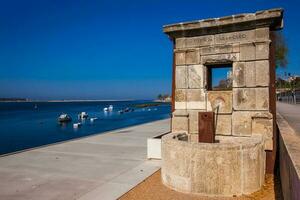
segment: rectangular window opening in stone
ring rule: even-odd
[[[208,65],[207,68],[207,89],[210,90],[217,91],[232,90],[232,64],[220,64],[216,65]]]

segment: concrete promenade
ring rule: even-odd
[[[12,200],[16,199],[29,200],[37,200],[60,199],[64,200],[75,199],[99,199],[103,200],[108,199],[116,199],[160,168],[160,161],[146,161],[146,139],[164,132],[170,131],[170,120],[168,119],[149,123],[108,132],[104,134],[97,135],[31,150],[7,156],[0,157],[0,200]]]
[[[277,111],[289,124],[294,130],[297,134],[299,137],[300,135],[300,105],[298,104],[289,104],[285,103],[277,102]]]

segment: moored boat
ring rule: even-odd
[[[80,127],[82,124],[80,123],[74,123],[73,125],[73,129],[74,127],[75,129]]]
[[[79,119],[84,119],[88,118],[88,114],[85,112],[81,112],[78,116]]]
[[[62,114],[58,117],[58,122],[63,123],[72,121],[72,118],[67,114],[64,113]]]

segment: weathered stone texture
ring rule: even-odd
[[[256,74],[255,66],[255,62],[237,62],[233,64],[233,87],[255,87],[256,85],[255,72]]]
[[[192,134],[198,134],[198,113],[204,110],[190,110],[188,111],[189,115],[189,133]]]
[[[185,66],[176,66],[175,83],[176,88],[179,89],[184,89],[188,88],[187,73],[187,67]]]
[[[251,129],[252,131],[251,124],[251,118],[253,114],[252,112],[240,111],[236,111],[232,113],[232,135],[237,136],[251,136],[252,134]]]
[[[187,114],[186,110],[175,110],[172,115],[172,132],[176,133],[180,133],[184,132],[187,133],[188,131],[188,125],[189,127],[188,120],[188,112]]]
[[[249,194],[259,189],[263,185],[264,175],[264,161],[265,153],[263,150],[263,140],[261,136],[243,138],[233,137],[225,137],[217,136],[217,140],[221,142],[218,145],[206,143],[200,143],[189,141],[182,141],[175,139],[177,134],[169,134],[162,137],[162,182],[177,191],[213,196],[229,196],[245,194]]]
[[[228,53],[232,53],[233,51],[233,45],[219,45],[217,46],[212,46],[202,47],[200,51],[200,55],[204,55],[217,54]]]
[[[187,109],[202,109],[200,110],[206,109],[206,95],[203,89],[188,89],[187,92]]]
[[[176,65],[185,65],[185,52],[183,51],[177,51],[179,52],[175,52],[175,61]]]
[[[215,121],[216,135],[231,135],[232,130],[232,118],[231,114],[216,114],[215,117]]]
[[[264,175],[265,165],[265,157],[266,157],[263,144],[260,144],[257,151],[253,151],[253,149],[246,149],[242,152],[243,162],[242,167],[243,169],[244,179],[247,180],[244,184],[244,189],[246,193],[250,194],[254,192],[264,184],[264,179],[265,179]]]
[[[265,138],[267,139],[271,138],[273,133],[272,126],[272,114],[266,111],[259,112],[257,111],[234,111],[232,115],[232,134],[236,136],[250,136],[253,134],[257,134],[261,135]],[[269,148],[269,145],[265,147]]]
[[[192,49],[188,49],[190,50],[185,50],[175,51],[175,61],[176,65],[181,65],[194,64],[198,64],[200,61],[200,55],[198,50]]]
[[[269,64],[268,60],[264,60],[260,61],[240,62],[233,63],[233,87],[251,87],[264,86],[268,86],[269,84]]]
[[[257,28],[256,30],[256,34],[255,32],[256,36],[256,41],[268,41],[269,39],[269,27],[265,27],[267,28]]]
[[[226,63],[235,62],[239,60],[239,54],[237,53],[232,53],[228,54],[224,54],[210,55],[201,56],[201,63],[204,64],[208,65],[211,64],[221,64]]]
[[[256,60],[266,59],[267,61],[269,58],[269,42],[259,42],[258,44],[258,41],[255,45],[256,49],[255,56]]]
[[[184,109],[188,108],[186,106],[187,93],[186,95],[186,89],[176,89],[175,92],[175,109]]]
[[[248,61],[255,60],[256,51],[255,44],[253,43],[248,43],[244,44],[240,44],[240,61]]]
[[[185,63],[188,64],[198,64],[199,62],[199,58],[200,60],[199,56],[200,56],[198,51],[187,51],[186,54],[186,58]]]
[[[267,88],[233,88],[233,106],[234,110],[268,110],[269,108],[269,89]]]
[[[215,37],[215,44],[220,44],[237,43],[242,43],[255,41],[255,30],[250,30],[248,31],[233,32],[229,33],[216,34]]]
[[[212,35],[207,35],[205,36],[191,37],[181,38],[177,38],[175,44],[176,49],[187,48],[193,48],[197,47],[206,46],[214,44],[214,36]]]
[[[188,68],[188,88],[195,89],[199,89],[204,87],[205,75],[205,67],[202,65],[189,65]]]
[[[216,113],[231,113],[232,111],[232,91],[208,91],[208,104],[207,109]]]
[[[256,134],[261,135],[264,137],[265,141],[265,149],[268,150],[273,150],[273,118],[271,113],[258,113],[252,116],[252,134]]]
[[[263,60],[261,61],[257,61],[255,62],[256,76],[256,86],[269,86],[270,82],[269,64],[269,61],[267,60]]]

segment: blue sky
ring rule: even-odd
[[[278,71],[278,73],[289,72],[295,74],[300,74],[299,64],[300,60],[299,33],[298,23],[300,18],[299,5],[298,1],[275,0],[271,1],[261,0],[242,1],[238,0],[227,1],[215,0],[206,1],[192,0],[178,1],[174,0],[168,1],[157,0],[141,1],[112,0],[108,1],[79,0],[39,0],[35,1],[31,0],[1,0],[0,8],[0,97],[22,97],[36,99],[154,99],[158,93],[171,93],[171,84],[172,46],[166,35],[162,34],[162,25],[172,23],[228,15],[278,7],[283,7],[285,11],[284,18],[284,31],[289,47],[289,64],[287,69]]]

